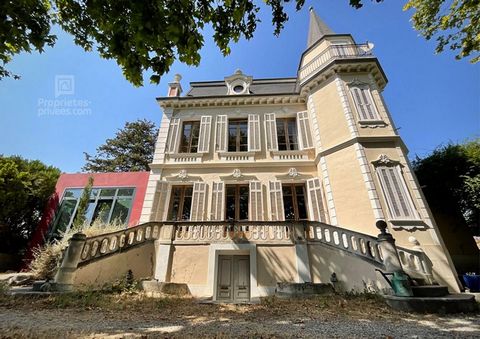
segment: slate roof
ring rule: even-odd
[[[250,86],[250,95],[260,95],[283,94],[295,94],[297,93],[295,89],[297,78],[278,78],[276,79],[253,79],[252,83]],[[190,90],[186,93],[185,97],[208,97],[223,96],[227,95],[227,87],[225,81],[194,82],[190,82]]]

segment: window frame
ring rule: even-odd
[[[248,144],[249,146],[248,137],[249,139],[248,130],[248,119],[238,118],[240,119],[228,119],[227,132],[227,152],[231,153],[248,152]],[[245,144],[244,145],[246,149],[245,150],[241,150],[242,145],[241,142],[240,123],[244,123],[247,131],[247,140]],[[232,125],[236,125],[235,149],[236,150],[230,150],[230,126]]]
[[[378,108],[371,92],[371,88],[369,84],[365,83],[353,83],[348,85],[349,91],[357,113],[358,121],[365,124],[372,123],[383,123],[383,120],[380,115]],[[370,106],[372,110],[373,118],[364,118],[362,115],[361,103],[358,100],[354,92],[355,90],[359,90],[361,96],[363,91],[365,91],[365,98]],[[364,113],[367,115],[370,113],[366,112]]]
[[[168,221],[189,221],[191,217],[192,213],[192,206],[190,206],[190,211],[189,215],[187,219],[180,219],[177,217],[183,215],[183,211],[185,206],[185,192],[187,188],[191,188],[192,191],[190,205],[192,204],[193,198],[193,185],[172,185],[170,189],[170,196],[168,205],[167,220]],[[176,219],[172,219],[173,205],[173,191],[177,188],[181,188],[181,192],[179,200],[180,202]]]
[[[182,123],[182,127],[180,137],[179,149],[179,153],[186,154],[194,154],[199,153],[198,151],[200,140],[200,132],[201,124],[200,120],[192,120],[190,121],[183,121]],[[187,125],[191,125],[190,135],[189,136],[188,141],[188,145],[184,146],[184,136],[185,126]],[[192,133],[194,124],[195,125],[197,125],[198,129],[197,143],[196,145],[192,145],[193,133]],[[196,147],[196,151],[192,153],[192,147]],[[185,146],[187,149],[185,152],[183,149]]]
[[[235,187],[235,216],[234,221],[248,221],[249,219],[250,194],[250,190],[248,182],[243,184],[225,184],[224,203],[224,217],[226,221],[230,220],[232,219],[228,219],[227,214],[228,209],[227,206],[228,188]],[[245,219],[240,219],[240,188],[243,188],[247,188],[247,192],[246,195],[248,200],[247,201],[247,207],[246,214],[247,214]]]
[[[285,117],[281,118],[276,118],[276,126],[277,142],[277,147],[279,152],[292,151],[296,151],[300,150],[299,138],[297,118],[295,117]],[[289,122],[293,122],[293,124],[295,128],[295,137],[297,141],[295,145],[296,145],[296,149],[291,149],[290,146],[290,136],[288,126],[289,126]],[[286,149],[280,149],[280,139],[279,141],[280,135],[278,130],[278,126],[279,122],[283,124],[285,140]]]
[[[308,192],[305,183],[289,183],[281,182],[281,186],[283,198],[285,198],[285,194],[284,187],[288,186],[291,188],[292,196],[292,200],[294,211],[294,219],[287,219],[287,217],[285,214],[284,219],[286,221],[305,221],[309,220],[309,213],[308,208],[309,204],[308,199]],[[305,206],[305,210],[306,218],[300,218],[298,206],[296,187],[302,187],[304,199]],[[283,199],[284,210],[285,212],[285,200]]]

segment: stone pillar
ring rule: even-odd
[[[306,226],[303,224],[295,224],[293,231],[294,239],[297,264],[298,276],[298,283],[312,282],[310,269],[308,248],[306,238]]]
[[[81,233],[75,233],[69,241],[69,244],[65,252],[61,265],[56,274],[54,279],[55,285],[54,289],[60,291],[69,291],[73,289],[75,275],[78,265],[80,261],[81,255],[86,239],[86,235]]]
[[[386,232],[387,225],[384,220],[379,220],[376,222],[376,226],[381,232],[378,236],[378,241],[380,245],[382,251],[384,263],[386,271],[390,273],[397,272],[403,272],[403,270],[397,250],[395,243],[395,240],[392,235]]]
[[[169,282],[170,278],[170,273],[173,247],[172,244],[174,237],[175,229],[174,225],[163,225],[160,234],[159,239],[155,241],[155,260],[154,277],[157,281],[162,282]]]

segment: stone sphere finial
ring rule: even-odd
[[[180,74],[175,74],[174,79],[173,83],[174,82],[175,83],[179,83],[181,81],[182,77]]]
[[[409,236],[408,241],[414,246],[419,246],[420,244],[418,240],[413,236]]]
[[[310,12],[314,11],[314,10],[313,6],[310,6],[309,9]]]
[[[377,220],[375,226],[376,224],[376,227],[380,230],[381,234],[386,234],[387,224],[384,220]]]

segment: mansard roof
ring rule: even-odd
[[[297,79],[296,77],[294,78],[285,78],[263,79],[253,79],[249,89],[251,93],[247,95],[261,95],[284,94],[296,94],[297,92],[295,88]],[[228,89],[224,80],[219,81],[191,82],[190,89],[186,95],[186,97],[219,97],[227,95]]]

